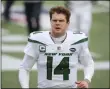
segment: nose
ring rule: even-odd
[[[59,25],[61,23],[58,21],[56,21],[56,25]]]

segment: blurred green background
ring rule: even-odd
[[[101,55],[101,57],[94,57],[94,61],[97,62],[104,61],[102,62],[109,61],[109,12],[101,12],[99,13],[93,13],[93,18],[92,27],[90,31],[90,45],[89,43],[90,49],[91,51],[97,53]],[[107,70],[103,70],[99,69],[101,70],[95,70],[95,73],[93,77],[92,81],[90,85],[91,88],[110,88],[109,83],[109,72],[110,70],[106,69]],[[2,77],[1,82],[2,88],[20,88],[20,85],[18,79],[18,70],[14,71],[5,70],[7,71],[2,70]],[[11,22],[7,23],[2,20],[2,28],[7,29],[8,29],[9,35],[22,35],[27,36],[27,30],[26,26],[21,26],[13,22]],[[36,85],[37,79],[37,72],[35,71],[31,71],[30,76],[30,87],[32,88],[36,88],[37,84]],[[18,58],[22,60],[23,58],[24,53],[22,52],[10,52],[2,51],[2,55],[7,55]],[[64,2],[62,1],[45,1],[44,3],[44,7],[49,7],[57,5],[64,5]],[[2,41],[2,48],[5,45],[13,46],[14,45],[26,45],[27,42],[26,41],[22,42],[6,42]],[[83,73],[82,71],[78,71],[78,80],[83,79]],[[16,1],[14,5],[16,6],[18,5],[23,6],[23,2],[21,1]],[[95,7],[97,8],[101,6],[96,5]],[[2,37],[6,36],[3,33]],[[3,3],[5,2],[4,0]],[[43,30],[42,28],[41,30]],[[47,30],[49,30],[48,28]]]

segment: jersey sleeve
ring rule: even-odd
[[[28,55],[34,57],[32,58],[37,58],[39,53],[39,47],[37,43],[35,43],[28,41],[28,42],[24,50],[24,53]],[[29,38],[27,39],[33,39],[34,37],[33,33],[31,33]]]
[[[81,63],[84,67],[84,79],[88,79],[91,83],[91,79],[94,73],[94,62],[92,58],[91,54],[88,47],[88,41],[84,41],[86,42],[81,43],[81,47],[79,55],[79,59],[80,65]]]
[[[19,81],[22,88],[29,88],[29,72],[32,68],[36,61],[37,60],[32,57],[26,54],[25,53],[22,63],[20,64],[19,73]]]

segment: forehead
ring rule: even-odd
[[[61,14],[55,13],[53,14],[52,15],[52,19],[66,19],[66,16],[64,14],[60,13]]]

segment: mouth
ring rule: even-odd
[[[58,27],[55,27],[56,30],[60,30],[62,28]]]

